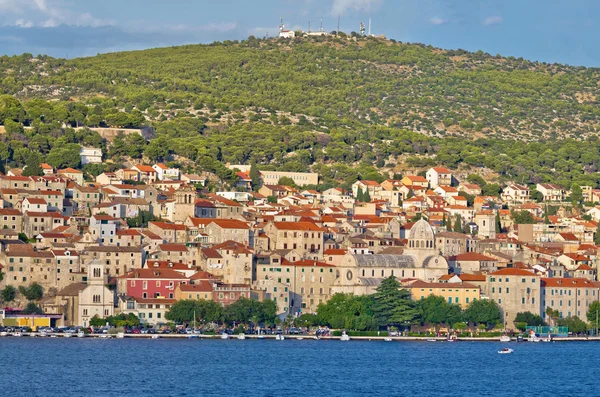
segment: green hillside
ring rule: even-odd
[[[399,171],[398,163],[419,168],[441,163],[451,167],[488,167],[502,178],[530,182],[550,179],[569,186],[573,181],[596,183],[595,171],[600,164],[596,137],[600,118],[598,103],[600,70],[534,62],[459,50],[451,51],[375,38],[330,37],[288,40],[259,40],[251,38],[242,42],[228,42],[108,54],[69,60],[27,55],[0,58],[0,87],[7,95],[0,100],[0,122],[6,119],[8,135],[2,137],[10,160],[15,165],[26,160],[25,149],[47,156],[54,149],[56,136],[64,135],[62,143],[86,144],[98,138],[90,131],[63,135],[63,123],[73,126],[153,127],[155,138],[149,144],[129,138],[117,142],[106,154],[117,164],[125,157],[184,161],[189,159],[227,180],[233,178],[221,163],[248,163],[252,158],[264,168],[303,170],[310,168],[322,172],[328,183],[348,183],[353,177],[373,177],[383,169]],[[22,148],[19,159],[13,153]]]

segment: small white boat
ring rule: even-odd
[[[259,339],[263,339],[266,337],[263,335],[258,335],[257,338]]]
[[[428,337],[427,342],[435,342],[438,340],[435,338],[429,338]]]
[[[38,336],[34,333],[32,332],[28,334],[30,337],[34,337]]]
[[[14,332],[12,335],[12,336],[17,337],[21,337],[22,335],[22,333],[18,332]]]
[[[392,339],[393,338],[388,337],[384,338],[384,341],[389,342],[393,341],[392,340]]]
[[[41,332],[36,336],[42,337],[46,337],[48,336],[45,332]]]
[[[112,338],[112,336],[108,334],[102,334],[98,337],[101,339],[108,339]]]
[[[82,338],[86,337],[86,334],[83,332],[78,332],[77,335],[78,338]]]
[[[513,353],[514,350],[509,348],[505,348],[503,349],[498,351],[498,354],[509,354]]]
[[[155,335],[152,335],[151,339],[159,339],[160,337],[160,335],[153,334]]]
[[[303,340],[305,338],[301,337],[299,337],[295,339],[299,340]]]
[[[539,342],[542,340],[539,337],[535,336],[530,336],[528,340],[530,342]]]
[[[221,335],[221,339],[225,340],[229,339],[230,336],[228,335],[230,334],[224,333],[222,334]]]
[[[511,340],[511,338],[507,335],[502,335],[500,338],[500,342],[510,342]]]
[[[125,334],[123,332],[119,332],[116,337],[120,339],[121,339],[125,338]]]
[[[342,341],[350,341],[351,339],[349,335],[344,331],[341,336],[340,339]]]
[[[4,337],[9,335],[8,332],[0,332],[0,337]]]
[[[241,333],[237,335],[237,339],[240,340],[244,340],[246,339],[245,334]]]
[[[57,335],[53,334],[49,336],[51,337],[49,338],[57,338]]]
[[[64,337],[67,338],[71,338],[72,336],[72,334],[70,333],[64,333]]]
[[[191,334],[187,336],[187,339],[199,339],[199,336],[195,334]]]
[[[283,341],[281,340],[285,340],[285,337],[281,334],[277,334],[275,339],[278,340]]]

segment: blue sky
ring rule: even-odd
[[[600,66],[600,53],[597,39],[600,17],[600,1],[596,0],[313,0],[60,0],[0,0],[0,54],[40,53],[60,57],[88,56],[98,53],[194,43],[208,43],[216,40],[243,39],[251,35],[261,37],[277,33],[279,17],[283,16],[287,28],[307,30],[309,20],[313,29],[319,26],[321,17],[326,31],[336,30],[337,15],[341,15],[341,31],[358,31],[359,22],[372,18],[372,33],[407,42],[420,42],[444,48],[461,48],[474,51],[481,49],[492,54],[511,55],[539,61],[568,63],[573,65]]]

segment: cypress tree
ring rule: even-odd
[[[459,214],[457,214],[454,226],[454,232],[461,233],[463,233],[463,230],[461,218]]]

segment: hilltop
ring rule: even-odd
[[[291,40],[259,40],[252,38],[241,42],[227,42],[106,54],[93,57],[68,60],[25,56],[0,59],[0,76],[6,93],[22,98],[68,98],[95,103],[109,101],[120,109],[140,109],[148,120],[155,121],[181,116],[204,116],[216,122],[242,120],[255,121],[275,114],[290,124],[309,123],[320,129],[333,127],[339,123],[373,125],[408,129],[432,136],[453,135],[474,137],[493,136],[530,140],[551,136],[580,138],[596,132],[599,127],[600,70],[534,62],[460,50],[445,50],[418,44],[410,44],[375,38],[328,37],[298,38]]]
[[[261,40],[251,37],[241,42],[231,41],[107,54],[69,60],[26,54],[14,57],[0,57],[0,77],[5,96],[0,96],[0,120],[8,132],[0,135],[0,161],[12,167],[45,161],[56,167],[81,167],[76,152],[79,145],[102,147],[107,163],[83,169],[91,175],[114,169],[131,161],[166,161],[189,172],[209,171],[233,186],[236,176],[223,164],[249,164],[253,159],[262,170],[318,171],[324,183],[319,189],[334,185],[348,186],[358,178],[379,180],[403,173],[415,173],[438,163],[465,173],[492,175],[495,181],[516,180],[522,183],[553,182],[568,187],[573,183],[599,185],[600,141],[596,138],[600,120],[599,95],[600,69],[534,62],[460,50],[448,50],[378,38],[330,37]],[[145,141],[138,133],[116,138],[108,145],[97,132],[85,127],[144,128]]]

